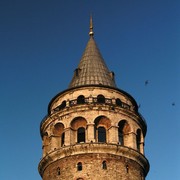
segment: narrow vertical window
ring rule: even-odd
[[[85,142],[85,128],[81,127],[79,129],[78,127],[77,134],[77,141],[78,143],[83,142]]]
[[[121,107],[122,107],[122,103],[120,99],[118,97],[116,100],[116,104]]]
[[[57,171],[57,172],[58,177],[61,173],[60,172],[60,168],[58,166]]]
[[[82,171],[82,163],[80,162],[78,162],[77,167],[77,171]]]
[[[106,170],[107,168],[107,166],[106,161],[103,161],[102,164],[102,169]]]
[[[126,165],[126,172],[129,173],[129,167],[130,166]]]
[[[123,138],[123,133],[120,128],[119,130],[118,128],[118,137],[119,143],[120,145],[124,145]]]
[[[63,132],[61,136],[61,147],[64,145],[65,141],[65,133]]]
[[[98,127],[98,142],[106,142],[106,129],[103,127]]]

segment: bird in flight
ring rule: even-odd
[[[146,86],[150,83],[149,82],[147,79],[145,82],[145,86]]]
[[[175,106],[175,103],[173,101],[172,106]]]

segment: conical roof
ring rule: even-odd
[[[93,36],[94,35],[93,30],[92,22],[92,18],[91,17],[90,24],[90,33],[89,31],[90,38],[87,44],[84,52],[78,66],[75,70],[74,75],[71,82],[69,86],[69,88],[77,87],[87,85],[101,85],[108,86],[116,88],[115,82],[114,79],[114,73],[109,71],[109,70],[98,48]]]

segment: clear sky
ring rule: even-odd
[[[0,134],[1,138],[0,149],[1,162],[0,169],[0,180],[41,180],[37,168],[42,154],[40,133],[39,132],[39,125],[42,119],[47,113],[47,106],[51,99],[58,93],[66,89],[70,83],[74,70],[77,66],[88,40],[89,24],[89,19],[91,12],[93,15],[95,40],[110,70],[115,72],[116,83],[119,88],[124,90],[132,95],[140,105],[140,113],[145,117],[148,127],[145,145],[145,154],[151,164],[150,171],[146,180],[176,180],[180,179],[180,158],[179,154],[180,150],[179,132],[180,126],[180,49],[180,0],[0,0],[0,115]],[[145,86],[146,79],[149,83]],[[174,107],[171,103],[175,103]]]

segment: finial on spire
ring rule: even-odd
[[[89,35],[92,36],[94,35],[93,29],[93,25],[92,14],[90,17],[90,30]]]

